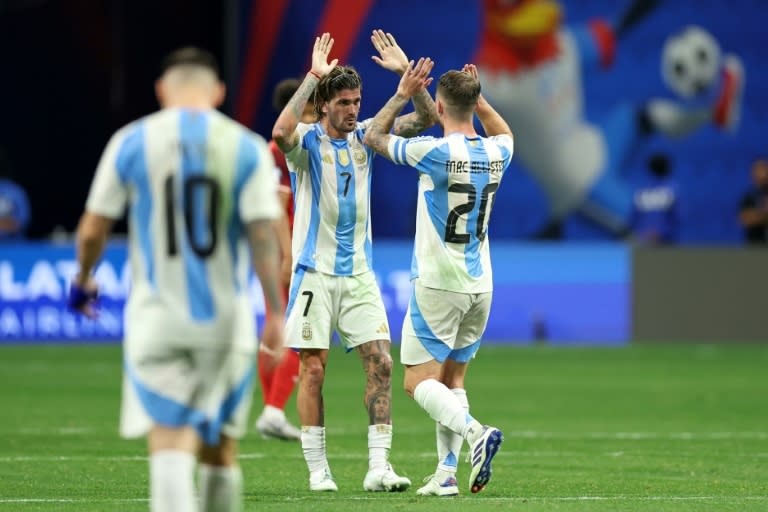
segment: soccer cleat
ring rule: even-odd
[[[291,424],[285,419],[281,421],[273,418],[268,418],[263,412],[257,420],[255,425],[256,429],[264,439],[299,440],[301,437],[301,430]]]
[[[744,70],[740,59],[734,55],[728,55],[724,58],[722,88],[721,92],[716,104],[714,114],[714,122],[719,127],[728,130],[735,130],[738,126],[740,120],[741,108],[744,84]]]
[[[339,490],[328,467],[325,469],[310,475],[310,491],[325,492],[335,492]]]
[[[408,478],[397,475],[391,465],[388,464],[386,467],[378,469],[370,469],[364,478],[363,487],[365,491],[380,492],[380,491],[395,492],[402,492],[409,488],[411,482]]]
[[[451,474],[442,481],[438,480],[437,475],[433,474],[426,477],[423,481],[427,484],[417,490],[415,494],[422,496],[457,496],[459,493],[457,482],[455,475]]]
[[[493,427],[486,426],[480,438],[473,443],[470,451],[467,456],[468,459],[471,463],[471,469],[469,481],[469,486],[472,493],[477,493],[483,490],[491,478],[492,473],[491,462],[503,440],[503,435],[501,431]]]

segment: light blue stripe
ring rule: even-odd
[[[449,347],[434,334],[424,318],[419,308],[416,298],[415,289],[411,296],[410,305],[410,317],[415,334],[423,346],[433,357],[438,363],[443,363],[451,351]]]
[[[407,160],[406,155],[407,157],[407,151],[406,153],[407,146],[407,142],[406,140],[402,140],[400,146],[400,161],[402,164],[406,164]]]
[[[478,278],[482,276],[484,271],[482,267],[479,248],[481,242],[477,237],[477,230],[480,211],[480,204],[482,200],[482,192],[484,188],[488,183],[491,175],[487,172],[470,174],[470,182],[474,185],[476,193],[476,199],[474,207],[468,214],[466,228],[470,236],[469,241],[464,247],[465,263],[468,273],[471,277]],[[489,164],[489,159],[483,143],[477,137],[477,145],[470,144],[469,141],[465,141],[466,146],[469,154],[470,164],[475,163],[487,168]],[[485,208],[487,212],[490,204],[485,204]]]
[[[461,363],[465,363],[471,360],[474,355],[479,349],[481,344],[481,340],[479,340],[467,346],[460,349],[454,350],[451,351],[448,357],[450,359]]]
[[[319,136],[320,132],[316,125],[314,129],[306,133],[301,142],[308,153],[309,163],[309,176],[312,194],[310,205],[310,220],[305,240],[297,263],[307,266],[309,268],[315,268],[315,257],[320,219],[319,207],[321,192],[322,166],[323,162],[319,147]]]
[[[144,385],[127,362],[124,362],[124,368],[139,399],[148,415],[158,424],[171,427],[193,426],[198,429],[202,428],[208,421],[203,412],[158,394]]]
[[[356,183],[355,170],[350,149],[346,141],[340,142],[333,141],[335,153],[336,167],[338,214],[336,226],[336,255],[334,269],[334,275],[351,275],[353,271],[354,239],[357,213],[355,187]],[[346,151],[348,162],[346,166],[341,164],[337,154],[341,151]],[[343,176],[342,172],[349,173],[349,177]],[[344,195],[345,188],[348,192]],[[347,187],[347,178],[349,182]]]
[[[433,190],[428,190],[424,192],[424,196],[428,214],[439,239],[444,244],[446,226],[449,211],[448,192],[448,174],[442,169],[435,169],[436,165],[427,166],[421,165],[420,170],[430,176],[434,185]],[[420,162],[443,162],[451,157],[447,143],[431,150]]]
[[[201,430],[201,435],[207,444],[212,445],[218,445],[220,442],[220,436],[223,425],[229,421],[245,397],[249,395],[253,384],[256,372],[255,364],[251,364],[247,372],[239,384],[229,394],[224,400],[217,415],[216,419],[208,423],[205,429]]]
[[[182,156],[181,161],[181,170],[182,184],[186,182],[191,176],[204,176],[207,157],[207,143],[208,120],[207,116],[197,112],[183,110],[180,115],[180,126],[179,130]],[[181,250],[185,269],[188,301],[192,318],[198,321],[211,321],[215,315],[215,307],[208,279],[207,269],[203,260],[192,250],[188,236],[189,230],[185,230],[182,238]],[[192,228],[193,233],[198,243],[205,243],[210,234],[205,232],[207,225],[205,218],[205,198],[192,197],[193,204],[188,206],[184,203],[188,198],[182,193],[182,205],[184,209],[191,207],[195,217]],[[200,203],[193,203],[200,198]]]
[[[303,278],[305,274],[305,268],[301,266],[297,266],[292,279],[291,284],[291,288],[289,291],[289,297],[285,315],[287,320],[289,315],[296,300]]]
[[[145,276],[151,287],[156,288],[154,257],[154,252],[151,228],[153,205],[153,198],[149,178],[145,152],[145,127],[142,121],[124,139],[117,153],[116,166],[118,174],[122,182],[131,185],[135,188],[136,198],[131,210],[133,228],[137,233],[141,256],[144,264]]]
[[[394,162],[398,164],[402,164],[402,162],[399,157],[400,149],[400,147],[403,141],[402,140],[398,138],[399,139],[395,139],[395,144],[393,150],[393,158]]]
[[[219,445],[222,426],[230,419],[245,396],[250,392],[255,376],[255,365],[252,364],[239,384],[225,397],[215,418],[210,420],[204,412],[167,398],[151,390],[142,383],[126,361],[123,366],[139,399],[148,415],[158,424],[171,427],[193,426],[207,445]]]
[[[453,467],[457,467],[458,462],[457,459],[456,455],[451,451],[449,451],[445,458],[442,462],[443,465]]]
[[[369,270],[373,268],[372,245],[372,241],[369,236],[370,214],[370,207],[371,203],[370,198],[371,189],[372,173],[369,166],[368,178],[367,179],[368,183],[367,194],[367,203],[369,211],[369,214],[366,219],[364,248],[366,261]],[[372,157],[369,156],[369,162]]]

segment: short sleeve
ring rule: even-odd
[[[502,153],[502,157],[505,163],[505,166],[509,164],[512,158],[514,151],[514,139],[512,135],[506,134],[502,134],[489,137],[487,138],[495,143],[500,149]]]
[[[247,177],[239,193],[238,201],[240,219],[244,224],[255,220],[279,218],[282,214],[278,193],[279,180],[272,155],[264,141],[253,137],[247,142],[256,146],[253,160],[246,164],[251,168],[247,170]]]
[[[422,172],[428,172],[428,155],[439,145],[439,140],[432,137],[425,137],[405,138],[394,135],[390,137],[388,145],[388,154],[390,159],[397,164],[402,165],[409,165],[418,169]]]
[[[290,172],[299,172],[308,170],[309,163],[308,150],[305,139],[305,136],[311,131],[315,124],[309,124],[299,123],[296,128],[299,138],[298,144],[293,149],[287,153],[285,155],[288,166]]]
[[[126,207],[128,196],[128,187],[121,177],[118,167],[118,160],[122,152],[131,151],[125,144],[129,127],[126,127],[116,133],[109,141],[101,157],[94,177],[86,204],[86,211],[113,219],[118,219],[122,217]]]

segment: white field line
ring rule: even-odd
[[[464,501],[468,502],[481,501],[490,503],[499,502],[570,502],[593,501],[618,502],[718,502],[726,503],[747,501],[768,502],[768,496],[628,496],[624,495],[610,496],[553,496],[549,497],[539,496],[493,497],[486,497],[482,496],[460,497],[453,498],[449,501]],[[0,504],[73,503],[132,503],[149,502],[147,498],[102,499],[86,498],[0,498]],[[378,496],[317,496],[313,494],[312,496],[294,497],[286,497],[281,500],[273,500],[286,502],[309,501],[371,501],[382,500]],[[411,499],[408,495],[403,497]]]
[[[612,458],[627,457],[640,457],[652,455],[659,452],[606,452],[600,453],[565,451],[523,451],[501,450],[494,460],[499,462],[503,465],[514,463],[514,460],[524,457],[533,458],[557,458],[592,457],[608,457]],[[0,456],[0,463],[49,462],[147,462],[149,458],[145,455],[106,456],[90,455],[16,455],[14,456]],[[328,456],[329,460],[367,460],[368,454],[362,451],[358,453],[336,453],[330,452]],[[408,453],[404,452],[394,454],[393,459],[407,460],[419,458],[436,458],[436,452],[426,452]],[[768,458],[768,452],[737,453],[719,454],[717,456],[737,458]],[[253,452],[239,454],[238,458],[242,460],[256,460],[271,457],[268,453]],[[673,452],[665,455],[679,457],[698,457],[702,454],[682,452]],[[303,459],[303,455],[299,452],[288,454],[281,454],[281,457],[298,460]],[[505,459],[514,459],[509,462]]]
[[[736,439],[759,440],[768,440],[768,432],[754,431],[712,432],[552,432],[528,430],[504,431],[505,438],[510,439],[601,440],[673,440],[712,441]],[[49,428],[33,427],[23,427],[16,429],[6,429],[0,428],[0,434],[4,436],[21,435],[78,435],[95,433],[100,430],[89,426],[74,426],[72,427],[53,427]],[[328,435],[353,435],[360,432],[355,429],[337,428],[331,427],[326,429]],[[395,428],[395,435],[402,434],[427,432],[425,429],[405,428]]]

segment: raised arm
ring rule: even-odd
[[[485,132],[486,136],[505,135],[512,136],[512,132],[508,124],[485,99],[480,93],[476,110],[480,122]],[[474,78],[479,79],[477,69],[474,64],[467,64],[463,67],[463,71],[471,74]]]
[[[316,38],[313,49],[311,70],[307,74],[302,83],[278,117],[273,128],[272,136],[280,149],[285,153],[293,149],[298,143],[299,138],[296,129],[307,102],[317,86],[318,82],[336,66],[338,59],[334,59],[328,64],[327,59],[333,46],[334,40],[329,33],[325,33]]]
[[[364,143],[370,146],[373,150],[391,160],[388,149],[388,145],[391,137],[390,132],[397,116],[411,98],[425,90],[433,80],[428,76],[432,69],[434,64],[429,58],[420,58],[415,67],[411,61],[401,78],[396,93],[375,116],[371,124],[366,131]]]
[[[412,97],[415,112],[395,118],[393,134],[405,137],[412,137],[434,125],[438,120],[435,104],[428,92],[424,89]],[[385,33],[381,30],[374,30],[371,37],[371,42],[379,53],[379,56],[372,56],[373,60],[382,67],[396,73],[402,77],[409,64],[408,58],[391,33]]]

